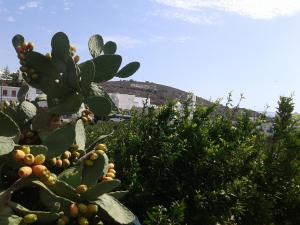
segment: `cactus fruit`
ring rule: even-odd
[[[69,151],[65,151],[63,154],[63,158],[65,159],[69,159],[71,156],[71,152]]]
[[[44,154],[38,154],[37,156],[36,154],[34,161],[34,165],[41,165],[45,162],[46,158]]]
[[[71,163],[70,163],[69,159],[63,159],[62,162],[62,166],[65,168],[69,167]]]
[[[73,202],[70,206],[69,210],[69,214],[72,215],[70,216],[74,218],[78,216],[79,212],[78,206],[74,203]]]
[[[91,152],[89,159],[90,157],[90,160],[94,161],[98,158],[98,154],[94,152],[92,154]]]
[[[53,158],[52,158],[49,160],[49,164],[52,166],[56,166],[57,160],[55,157]]]
[[[20,178],[24,178],[30,176],[32,173],[32,168],[28,166],[24,166],[19,169],[18,174]]]
[[[15,161],[23,161],[24,157],[25,157],[25,153],[21,150],[15,150],[13,153],[13,157]]]
[[[85,165],[88,166],[93,166],[94,162],[92,161],[93,160],[88,159],[84,160]]]
[[[33,176],[34,175],[38,177],[45,176],[45,174],[47,170],[47,168],[45,166],[41,165],[36,165],[32,167]]]
[[[105,151],[107,150],[107,148],[105,144],[99,144],[96,146],[96,150],[100,150]]]
[[[64,162],[60,159],[57,159],[56,162],[55,166],[58,168],[62,167],[63,163]]]
[[[32,165],[34,163],[35,159],[35,157],[31,154],[26,154],[23,161],[26,165]]]
[[[81,225],[89,225],[89,220],[88,222],[87,218],[83,217],[79,217],[78,220],[78,224]]]
[[[80,203],[79,205],[78,203],[79,212],[82,214],[86,214],[88,211],[88,206],[84,204]]]
[[[21,148],[21,149],[25,154],[29,154],[30,152],[31,151],[29,146],[27,145],[23,145]]]
[[[82,184],[80,185],[76,188],[76,193],[78,194],[82,194],[88,190],[88,189],[87,185]]]
[[[36,214],[27,214],[27,215],[23,217],[23,221],[25,224],[29,224],[34,223],[38,220],[38,218]]]
[[[90,214],[96,214],[98,211],[98,206],[94,204],[88,204],[87,207],[87,212]]]

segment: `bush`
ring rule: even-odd
[[[215,105],[209,107],[199,106],[192,113],[186,103],[183,112],[177,112],[172,102],[158,110],[150,109],[144,110],[142,114],[135,114],[129,123],[121,123],[115,126],[115,132],[109,139],[109,147],[112,158],[117,165],[118,175],[123,180],[123,185],[130,188],[130,192],[125,198],[126,204],[138,214],[145,224],[187,224],[191,225],[208,224],[244,224],[249,225],[258,224],[300,224],[299,207],[300,200],[299,143],[299,136],[292,130],[293,124],[292,117],[288,116],[293,110],[292,98],[286,98],[282,97],[279,102],[278,112],[274,123],[275,131],[274,136],[268,138],[259,128],[266,118],[262,115],[254,121],[244,112],[240,112],[227,108],[221,113],[217,110]],[[178,213],[183,220],[174,220],[174,206],[175,202],[183,204]],[[95,130],[91,130],[95,136],[108,127],[103,123]]]

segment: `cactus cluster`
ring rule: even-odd
[[[22,75],[26,83],[21,88],[18,94],[18,104],[12,104],[4,103],[0,113],[0,224],[7,225],[27,224],[46,225],[56,225],[77,224],[81,225],[108,224],[139,224],[138,218],[117,200],[124,195],[127,191],[113,191],[120,185],[120,180],[116,179],[116,173],[113,163],[109,161],[107,154],[107,148],[103,141],[107,135],[101,136],[90,145],[86,147],[85,125],[92,123],[94,114],[100,117],[106,117],[113,107],[112,102],[109,97],[96,83],[107,81],[115,76],[124,77],[132,75],[139,67],[139,63],[135,62],[130,63],[120,70],[121,56],[115,54],[116,50],[116,44],[110,41],[104,44],[102,37],[98,34],[91,37],[88,44],[93,59],[79,64],[79,56],[75,55],[75,48],[70,46],[68,38],[64,33],[60,32],[53,36],[51,43],[52,47],[51,54],[44,55],[34,51],[33,43],[26,43],[21,35],[16,35],[12,41],[20,60]],[[43,90],[43,94],[37,97],[35,101],[26,101],[26,95],[30,86]],[[77,112],[77,118],[68,123],[62,123],[59,116]],[[39,106],[39,101],[47,101],[48,105],[46,109]]]

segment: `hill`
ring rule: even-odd
[[[151,104],[160,105],[164,104],[166,101],[178,99],[178,100],[182,101],[186,100],[189,93],[182,90],[167,86],[150,82],[142,82],[130,80],[124,80],[120,81],[109,81],[100,84],[106,92],[113,93],[128,94],[135,95],[141,97],[149,97],[151,101]],[[203,98],[196,96],[196,103],[201,104],[208,106],[213,103]],[[252,116],[256,116],[260,114],[252,110],[246,109],[239,109],[243,111],[248,111]],[[224,110],[224,106],[220,104],[220,110],[222,111]]]

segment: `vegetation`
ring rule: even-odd
[[[111,100],[105,92],[95,82],[107,81],[115,76],[124,77],[132,75],[139,67],[139,62],[131,62],[120,70],[121,56],[115,54],[117,48],[115,43],[110,41],[105,43],[100,35],[95,35],[90,38],[88,46],[93,59],[78,64],[79,56],[74,55],[76,49],[70,45],[68,37],[64,33],[60,32],[54,35],[51,42],[52,48],[51,54],[44,55],[34,51],[33,43],[25,43],[24,36],[16,35],[12,41],[20,60],[22,76],[25,81],[18,94],[19,103],[13,105],[5,101],[1,108],[0,118],[0,225],[32,224],[39,225],[55,224],[59,225],[72,224],[86,225],[103,224],[140,224],[136,216],[117,200],[124,195],[125,191],[112,192],[120,184],[120,180],[116,179],[116,170],[107,155],[107,147],[102,141],[105,136],[97,137],[91,144],[86,145],[85,125],[93,123],[93,113],[99,117],[106,117],[113,107]],[[29,85],[45,92],[32,102],[25,100]],[[66,124],[61,123],[61,115],[70,115],[74,113],[72,121]],[[48,108],[40,107],[40,101],[47,101]]]
[[[261,116],[253,120],[247,114],[229,109],[230,102],[222,115],[215,110],[216,106],[207,107],[199,105],[192,113],[186,102],[183,112],[176,111],[174,104],[170,103],[159,110],[150,109],[144,109],[143,113],[134,115],[130,122],[115,124],[109,122],[88,128],[88,142],[103,132],[110,132],[114,129],[114,134],[108,138],[108,145],[111,158],[115,164],[124,187],[129,187],[129,193],[124,199],[127,205],[137,213],[143,224],[152,225],[177,225],[181,224],[196,225],[202,224],[209,225],[223,224],[260,225],[292,225],[300,224],[300,136],[294,129],[295,121],[292,116],[293,104],[291,97],[281,97],[278,104],[278,108],[274,123],[274,136],[269,136],[263,133],[261,127],[266,118]]]

